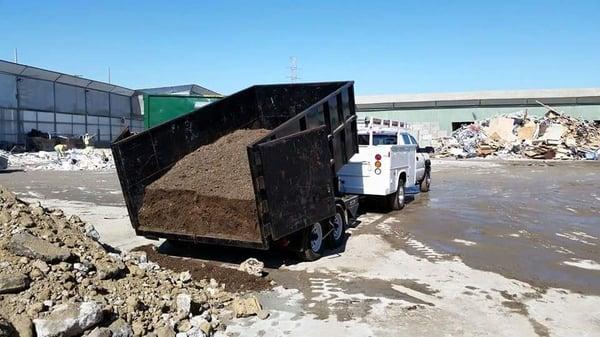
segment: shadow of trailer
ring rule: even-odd
[[[348,219],[358,208],[357,197],[339,195],[337,173],[358,150],[353,81],[336,82],[253,86],[200,108],[189,114],[164,123],[137,134],[131,134],[127,129],[111,144],[112,151],[131,222],[137,234],[144,237],[262,249],[268,249],[275,243],[304,253],[303,257],[310,260],[319,257],[325,243],[340,244]],[[166,173],[177,161],[200,147],[214,142],[221,137],[240,129],[259,129],[271,130],[266,136],[249,145],[247,151],[255,198],[257,215],[256,240],[244,240],[221,233],[198,235],[177,231],[167,224],[159,230],[144,228],[138,218],[146,187]]]

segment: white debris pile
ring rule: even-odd
[[[592,122],[584,121],[550,109],[543,117],[530,116],[525,112],[501,115],[493,118],[466,125],[453,132],[451,137],[439,139],[436,157],[452,157],[461,158],[484,157],[495,157],[503,159],[549,159],[596,160],[600,159],[600,127]]]
[[[65,155],[61,157],[55,152],[41,151],[37,152],[11,153],[0,150],[0,155],[5,155],[8,159],[8,167],[29,170],[54,170],[67,171],[90,170],[109,170],[115,168],[114,161],[110,149],[73,149],[65,152]]]

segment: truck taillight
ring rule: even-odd
[[[377,161],[381,160],[382,156],[380,154],[376,154],[375,157],[375,158]]]

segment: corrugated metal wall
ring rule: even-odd
[[[119,134],[123,126],[129,126],[135,133],[143,130],[143,123],[138,102],[130,96],[47,80],[0,72],[0,142],[7,144],[24,144],[26,134],[35,129],[57,136],[79,137],[86,133],[96,134],[97,143],[106,145]]]

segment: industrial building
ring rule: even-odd
[[[547,111],[537,101],[550,105],[570,115],[589,120],[600,121],[600,88],[590,88],[586,89],[563,89],[471,92],[454,93],[382,95],[356,96],[358,118],[371,117],[377,117],[402,121],[410,125],[418,125],[422,128],[427,129],[433,137],[446,135],[466,123],[484,119],[500,114],[524,111],[531,115],[542,115]]]
[[[95,135],[96,146],[108,146],[112,140],[120,134],[124,127],[129,127],[132,132],[140,132],[145,128],[193,110],[212,101],[222,98],[220,94],[195,84],[135,90],[112,84],[26,65],[0,60],[0,147],[9,148],[15,145],[25,145],[29,134],[46,134],[53,138],[60,137],[78,138],[87,133]]]

